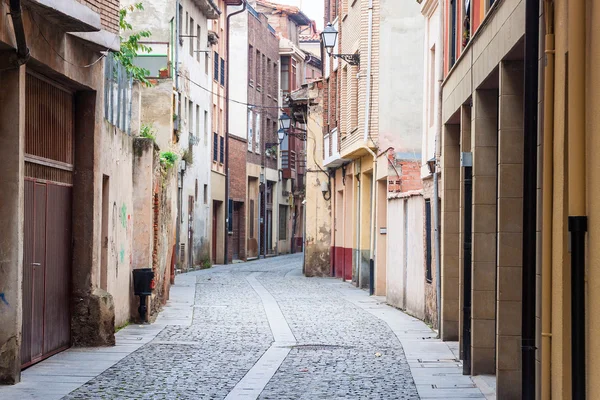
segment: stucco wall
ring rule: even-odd
[[[402,198],[393,198],[388,200],[388,253],[387,257],[389,261],[387,271],[387,302],[396,307],[403,309],[408,313],[422,320],[425,316],[425,279],[423,237],[423,198],[419,195]]]
[[[101,238],[101,247],[106,246],[106,262],[107,290],[113,297],[115,309],[115,326],[121,326],[130,318],[130,293],[132,262],[133,221],[133,202],[132,198],[133,186],[132,172],[133,154],[132,138],[119,130],[105,120],[102,138],[102,168],[103,182],[108,179],[107,187],[103,184],[103,189],[108,188],[108,215],[107,236]],[[101,270],[105,267],[101,265]]]
[[[378,98],[379,112],[379,146],[382,150],[392,145],[397,152],[409,152],[420,153],[421,149],[422,128],[423,68],[424,21],[420,11],[420,5],[416,2],[404,2],[400,8],[395,0],[380,0],[381,6],[379,39],[380,45]]]

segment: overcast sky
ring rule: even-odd
[[[282,4],[292,5],[297,6],[301,6],[302,11],[310,18],[316,21],[318,29],[321,30],[323,29],[323,19],[324,5],[323,0],[271,0],[273,1]]]

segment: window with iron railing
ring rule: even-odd
[[[213,79],[218,82],[219,80],[219,60],[220,60],[218,52],[215,51],[214,54],[214,75]]]
[[[220,61],[220,83],[223,87],[225,84],[225,62],[223,58],[221,58]]]
[[[221,136],[220,139],[220,155],[219,160],[220,158],[220,163],[223,163],[224,161],[224,137]]]
[[[213,138],[213,161],[215,161],[215,163],[218,159],[218,135],[215,131]]]

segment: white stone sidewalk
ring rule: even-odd
[[[349,284],[338,280],[328,280],[344,297],[348,301],[368,312],[385,322],[392,330],[402,345],[421,399],[450,399],[454,400],[469,399],[479,399],[496,400],[493,377],[470,377],[462,374],[462,362],[457,358],[458,348],[458,342],[444,342],[436,338],[437,334],[422,321],[406,314],[386,304],[384,297],[370,296],[366,291],[360,290]]]
[[[196,277],[188,275],[178,275],[170,292],[170,299],[158,317],[155,323],[148,325],[129,325],[116,333],[116,345],[112,347],[72,348],[51,357],[23,371],[21,383],[11,386],[0,386],[0,400],[27,400],[31,399],[50,400],[56,400],[60,399],[99,375],[133,352],[154,339],[159,332],[167,325],[190,325],[192,320]]]

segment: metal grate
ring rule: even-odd
[[[291,346],[291,348],[301,350],[307,350],[311,351],[324,350],[347,349],[350,349],[354,347],[352,346],[335,345],[323,344],[305,344],[301,345],[297,345]]]

